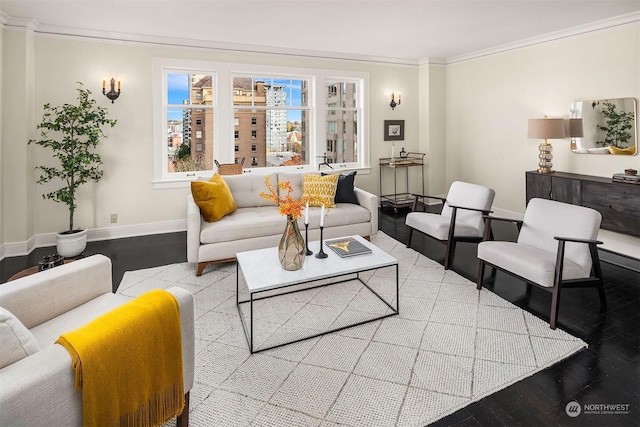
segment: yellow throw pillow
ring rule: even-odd
[[[310,174],[304,174],[303,181],[303,193],[302,198],[309,200],[309,206],[321,207],[323,204],[328,208],[332,208],[336,206],[334,201],[339,175],[337,174],[327,175],[323,176]]]
[[[233,198],[230,190],[227,184],[217,172],[208,182],[202,181],[195,181],[191,182],[191,189],[194,200],[198,206],[205,221],[210,222],[214,222],[220,220],[226,215],[236,211],[236,204]]]

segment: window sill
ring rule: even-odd
[[[155,190],[174,189],[183,188],[189,188],[191,182],[199,178],[197,177],[188,177],[177,179],[157,180],[152,182],[152,189]],[[322,170],[315,172],[322,172],[326,174],[337,173],[335,172],[346,173],[356,171],[362,175],[367,175],[371,174],[371,167],[361,167],[359,168],[336,168],[332,170],[327,168],[322,168]],[[260,170],[265,174],[273,173],[275,171],[267,171],[262,168],[250,169],[252,168],[247,168],[244,173],[246,174],[250,173],[260,175]],[[299,170],[300,173],[313,172],[309,170]],[[205,176],[206,175],[198,175],[200,176]]]

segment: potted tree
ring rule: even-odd
[[[41,140],[29,140],[29,144],[33,143],[52,150],[53,156],[59,160],[59,166],[36,166],[42,172],[36,183],[44,184],[54,180],[62,180],[62,186],[58,189],[43,195],[43,199],[48,199],[67,205],[69,213],[68,230],[57,233],[57,253],[65,257],[80,255],[86,246],[86,229],[74,228],[74,213],[77,207],[76,200],[77,189],[82,185],[91,181],[97,182],[102,178],[103,172],[100,167],[102,163],[101,156],[94,151],[101,139],[106,137],[102,130],[104,126],[115,126],[117,121],[107,118],[108,109],[97,106],[88,89],[84,89],[79,81],[77,104],[66,104],[54,107],[48,103],[44,105],[44,111],[42,122],[36,126],[41,132]]]

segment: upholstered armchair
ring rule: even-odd
[[[406,246],[410,247],[414,229],[415,230],[444,243],[446,247],[445,251],[444,268],[449,269],[453,258],[456,242],[460,241],[469,242],[478,242],[482,241],[485,225],[482,217],[490,212],[495,194],[494,190],[477,184],[456,181],[451,185],[446,198],[424,195],[415,195],[412,211],[407,215],[405,223],[410,229],[409,237]],[[428,198],[442,201],[443,207],[439,214],[417,211],[418,207]]]
[[[68,350],[55,342],[61,334],[75,329],[128,301],[126,297],[112,293],[112,272],[110,259],[101,255],[95,255],[0,285],[0,332],[2,336],[2,345],[0,349],[0,426],[79,426],[83,425],[83,410],[82,393],[75,390],[75,374]],[[179,305],[185,399],[185,408],[178,418],[178,426],[188,426],[189,402],[189,392],[194,380],[194,303],[192,294],[178,287],[167,290],[176,298]]]
[[[495,277],[495,268],[518,278],[527,283],[527,292],[530,292],[530,285],[534,285],[552,294],[550,318],[550,328],[556,328],[562,288],[587,287],[597,287],[602,307],[606,307],[606,300],[598,253],[596,245],[602,243],[596,240],[601,220],[600,213],[592,209],[550,200],[533,198],[528,204],[523,220],[487,217],[485,240],[478,245],[479,266],[477,284],[478,290],[483,286],[485,265],[493,267],[492,277]],[[515,223],[519,229],[517,242],[489,241],[489,230],[493,221],[507,221]]]

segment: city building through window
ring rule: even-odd
[[[248,167],[278,169],[288,167],[306,170],[328,170],[323,161],[334,164],[334,170],[368,168],[371,160],[361,155],[369,152],[367,145],[368,113],[368,73],[244,65],[154,58],[154,87],[159,89],[158,96],[154,98],[154,139],[163,140],[163,144],[154,145],[154,188],[169,188],[188,182],[200,174],[210,174],[214,169],[213,160],[217,159],[222,163],[243,158],[252,159]],[[232,100],[230,107],[218,104],[221,93]],[[233,68],[242,69],[243,73],[235,72]]]

